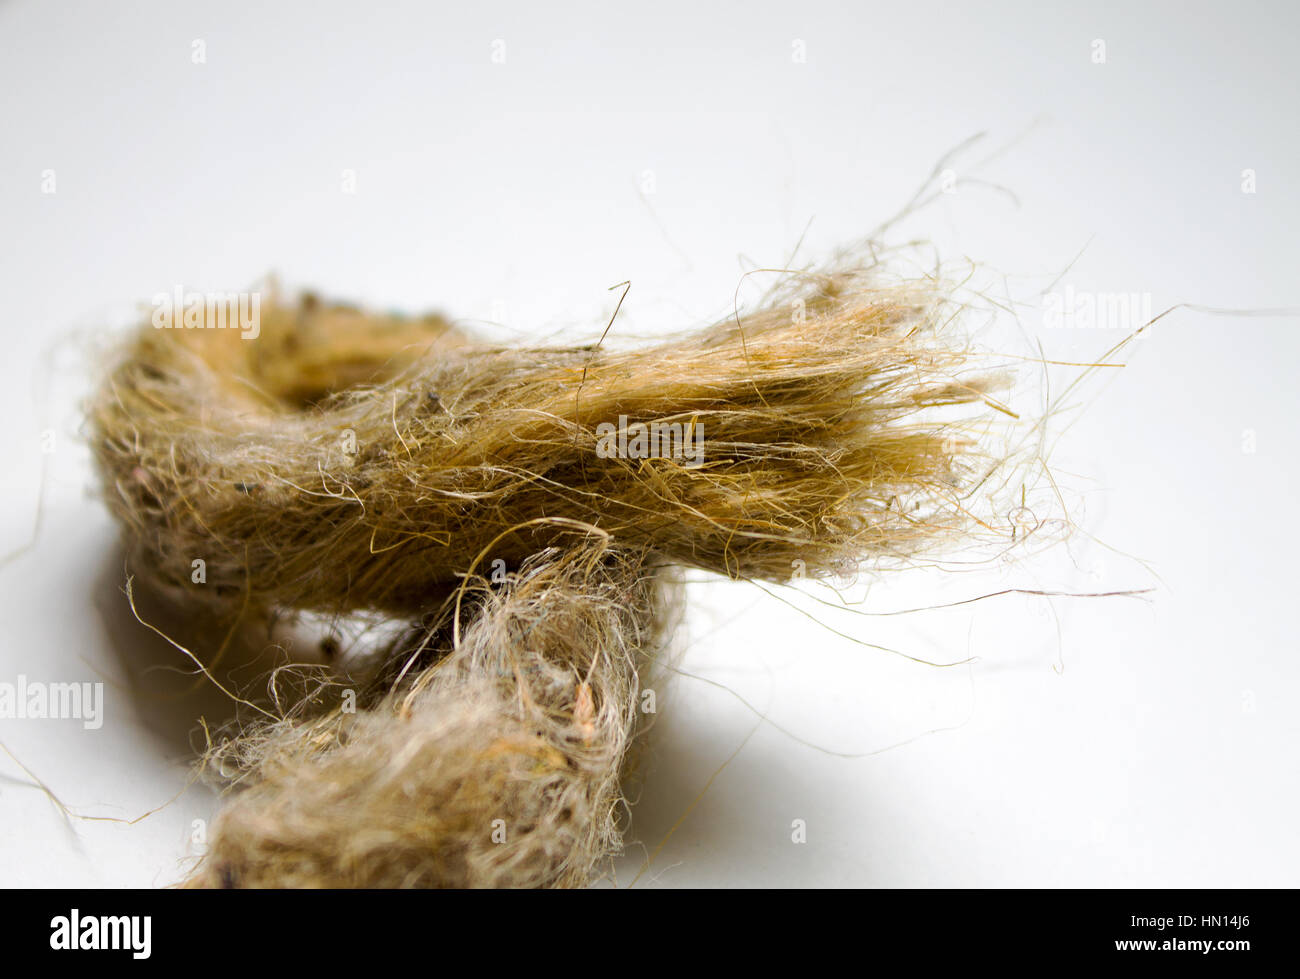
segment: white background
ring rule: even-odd
[[[1062,275],[1074,289],[1150,293],[1156,312],[1178,302],[1251,309],[1300,306],[1295,4],[1044,4],[818,3],[492,4],[8,3],[0,6],[0,254],[4,459],[0,578],[0,680],[104,680],[108,721],[96,732],[71,721],[0,720],[3,744],[77,814],[134,819],[182,790],[197,711],[220,716],[219,700],[149,695],[149,665],[182,666],[126,616],[115,530],[99,502],[78,426],[97,351],[158,291],[247,289],[265,276],[376,307],[444,313],[509,335],[598,334],[612,308],[611,284],[633,281],[618,329],[642,333],[700,325],[727,311],[745,269],[783,264],[806,227],[803,257],[821,257],[895,213],[949,148],[982,131],[990,135],[952,164],[960,183],[899,231],[933,240],[946,260],[974,259],[1009,275],[1031,297]],[[1086,533],[1050,559],[952,582],[874,584],[864,608],[883,610],[1017,586],[1074,589],[1155,588],[1147,601],[1002,597],[946,611],[878,620],[817,609],[839,631],[938,661],[978,657],[972,665],[936,670],[855,645],[744,583],[693,588],[683,670],[713,682],[679,676],[663,692],[620,884],[626,884],[684,814],[637,886],[764,885],[947,886],[1297,886],[1296,571],[1295,317],[1210,316],[1181,310],[1126,352],[1127,367],[1088,389],[1054,459]],[[195,787],[140,823],[65,820],[14,760],[0,755],[0,884],[158,886],[181,876],[193,820],[210,818],[214,798]],[[1098,357],[1118,336],[1104,331],[1049,331],[1025,318],[1053,356]],[[341,193],[342,171],[356,172],[357,193]],[[791,842],[792,821],[806,821],[807,843]],[[1242,193],[1242,171],[1256,171],[1257,193]]]

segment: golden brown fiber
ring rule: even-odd
[[[295,717],[261,726],[215,750],[208,763],[244,773],[245,788],[221,814],[207,860],[190,882],[192,886],[554,886],[586,883],[599,860],[619,846],[620,775],[630,738],[646,717],[638,710],[640,679],[657,654],[661,585],[637,555],[617,551],[598,536],[564,549],[550,549],[530,558],[504,588],[480,583],[470,598],[470,623],[453,649],[446,631],[429,627],[399,662],[406,675],[358,714],[338,706],[312,718]]]
[[[619,843],[619,779],[638,721],[639,676],[662,648],[661,567],[674,565],[769,581],[896,565],[979,526],[969,501],[999,460],[985,456],[977,437],[1002,378],[973,357],[958,326],[961,310],[934,280],[885,285],[870,271],[822,274],[755,311],[647,346],[505,347],[476,340],[441,319],[370,315],[313,301],[264,308],[256,340],[224,328],[142,329],[127,342],[90,407],[95,452],[112,507],[129,534],[133,572],[155,589],[234,628],[287,612],[379,613],[411,624],[383,653],[354,714],[342,702],[347,678],[239,717],[212,747],[208,761],[241,787],[219,820],[211,851],[191,883],[224,886],[564,885],[586,883]]]

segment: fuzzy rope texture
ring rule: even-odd
[[[637,692],[666,649],[671,567],[774,582],[905,563],[980,527],[971,503],[995,464],[978,442],[1004,378],[981,368],[957,325],[961,311],[932,280],[883,284],[871,270],[816,275],[755,311],[643,346],[508,347],[477,340],[442,319],[373,315],[312,300],[266,307],[255,341],[228,329],[140,329],[123,344],[89,408],[93,446],[111,508],[125,529],[133,575],[200,621],[240,630],[285,614],[374,615],[406,626],[371,656],[360,680],[322,667],[293,689],[244,700],[236,717],[205,745],[205,767],[233,786],[192,886],[560,886],[590,883],[618,850],[626,815],[620,786],[643,722]],[[626,452],[634,425],[655,420],[680,439],[669,452]],[[192,580],[195,559],[205,562],[203,583]]]

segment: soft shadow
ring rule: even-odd
[[[191,760],[203,747],[202,718],[212,730],[234,717],[236,704],[200,671],[190,657],[136,619],[127,596],[125,587],[130,573],[124,549],[119,545],[107,555],[94,585],[93,599],[108,644],[121,666],[117,678],[123,683],[141,724],[165,745],[168,756]],[[135,608],[140,618],[195,654],[227,689],[242,696],[264,694],[265,687],[255,688],[275,662],[266,642],[251,642],[248,629],[231,636],[226,649],[214,666],[214,659],[230,628],[180,606],[146,587],[137,577],[132,585]]]

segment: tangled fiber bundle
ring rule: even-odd
[[[638,725],[640,679],[664,648],[664,567],[691,567],[735,578],[787,581],[796,567],[811,577],[906,561],[978,527],[969,501],[999,461],[983,453],[977,436],[1004,378],[983,369],[954,325],[961,311],[931,279],[886,284],[870,269],[817,275],[756,311],[651,345],[523,348],[482,343],[438,317],[376,316],[311,300],[265,307],[256,341],[226,329],[140,329],[124,346],[90,407],[94,446],[112,508],[127,530],[134,574],[184,607],[235,630],[291,612],[376,615],[410,624],[378,653],[358,696],[350,678],[308,671],[292,695],[251,702],[208,749],[207,765],[237,785],[192,884],[226,886],[578,885],[589,881],[620,843],[620,781]],[[662,424],[668,451],[630,450],[649,421]]]
[[[307,721],[292,716],[261,727],[252,735],[227,741],[209,760],[253,772],[256,783],[224,811],[208,860],[191,884],[230,886],[517,886],[582,884],[591,878],[596,861],[618,845],[619,778],[625,753],[641,716],[636,706],[640,675],[653,662],[662,596],[657,576],[637,554],[617,550],[599,537],[569,548],[545,550],[529,559],[503,588],[477,588],[474,613],[458,644],[437,627],[427,629],[415,651],[401,661],[405,674],[358,714],[337,707]]]

